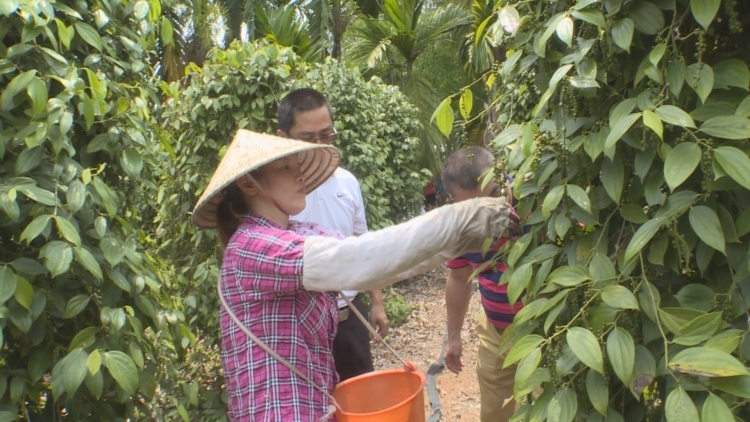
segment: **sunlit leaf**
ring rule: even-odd
[[[695,346],[709,339],[719,328],[722,323],[722,312],[714,312],[708,314],[702,315],[694,319],[682,327],[679,333],[674,338],[674,343],[686,346]]]
[[[667,422],[699,422],[698,410],[688,394],[683,390],[682,386],[678,386],[668,395],[665,406],[665,414]]]
[[[629,10],[628,17],[635,23],[635,29],[644,34],[649,35],[655,35],[664,28],[665,24],[664,14],[660,8],[653,2],[639,0],[632,3]]]
[[[514,305],[517,300],[521,295],[531,280],[532,272],[532,265],[527,263],[516,269],[511,276],[508,286],[507,294],[510,305]]]
[[[527,335],[516,342],[508,353],[503,363],[503,369],[519,361],[532,350],[540,345],[544,339],[538,335]]]
[[[566,266],[560,267],[553,271],[547,278],[548,282],[557,284],[561,286],[570,287],[577,285],[585,281],[589,280],[589,276],[584,267],[576,265],[577,266]]]
[[[570,17],[566,17],[559,21],[556,27],[556,31],[558,38],[570,47],[572,44],[574,25],[573,21]]]
[[[546,196],[542,205],[542,213],[545,219],[548,219],[552,212],[556,209],[560,202],[565,192],[564,186],[557,186],[552,188]]]
[[[645,223],[636,231],[626,249],[625,254],[625,262],[629,261],[635,257],[659,230],[662,226],[664,222],[664,218],[654,218]]]
[[[614,146],[616,142],[620,140],[623,136],[633,125],[637,121],[642,117],[642,113],[633,113],[619,120],[611,130],[605,141],[604,148],[605,151]]]
[[[512,6],[504,6],[498,13],[498,19],[504,31],[508,33],[513,34],[517,31],[520,23],[520,16],[517,10]]]
[[[589,369],[586,376],[586,389],[592,404],[597,411],[603,415],[606,415],[608,406],[609,396],[609,389],[606,381],[602,375],[595,371]]]
[[[73,297],[68,302],[65,309],[64,318],[71,318],[76,316],[83,311],[88,304],[90,300],[90,296],[81,294]]]
[[[698,64],[692,64],[686,68],[685,80],[688,85],[695,90],[702,102],[704,103],[714,87],[714,74],[712,68],[707,64],[703,64],[699,67]]]
[[[711,136],[714,136],[720,138],[736,140],[742,140],[750,138],[750,119],[744,118],[737,116],[717,116],[707,120],[700,126],[699,130]]]
[[[643,120],[644,124],[654,132],[659,138],[663,138],[663,125],[661,120],[658,115],[653,112],[649,110],[643,111]]]
[[[616,45],[629,53],[635,27],[634,23],[630,18],[625,18],[614,23],[611,30],[612,37]]]
[[[713,66],[715,81],[715,88],[720,89],[725,89],[729,87],[736,87],[747,90],[750,83],[750,71],[746,63],[738,59],[729,59],[718,63]]]
[[[690,9],[695,19],[703,28],[707,29],[717,14],[721,1],[719,0],[690,0]]]
[[[468,119],[472,111],[473,105],[473,92],[469,89],[465,89],[462,94],[459,100],[459,110],[461,115],[465,120]]]
[[[681,372],[700,376],[711,377],[729,377],[741,375],[748,375],[747,368],[734,357],[727,353],[713,349],[702,347],[692,347],[682,351],[670,359],[668,366],[672,369]]]
[[[624,181],[624,170],[622,161],[616,156],[614,161],[610,161],[607,157],[602,165],[601,174],[601,179],[603,187],[612,200],[619,204],[622,193]]]
[[[701,240],[703,240],[706,244],[719,251],[725,254],[725,241],[722,229],[717,215],[711,208],[702,205],[698,205],[691,208],[689,215],[690,224],[693,229]]]
[[[613,369],[618,378],[627,384],[633,373],[635,362],[635,345],[632,337],[628,331],[620,327],[615,327],[608,336],[607,341],[607,354]]]
[[[454,118],[454,114],[453,110],[451,106],[451,98],[449,97],[444,99],[438,107],[433,115],[433,120],[435,120],[439,130],[444,136],[448,137],[452,131]]]
[[[120,387],[129,394],[133,394],[138,387],[139,377],[137,368],[131,357],[120,351],[115,350],[104,353],[102,362],[108,369],[110,373]]]
[[[82,37],[84,41],[95,48],[100,51],[102,50],[102,41],[101,37],[96,29],[87,24],[83,22],[79,22],[75,24],[76,32]]]
[[[604,288],[601,293],[603,301],[610,306],[621,309],[639,309],[637,300],[632,292],[623,286],[617,285],[611,285]]]
[[[683,142],[673,148],[667,157],[664,167],[664,177],[669,187],[673,191],[685,181],[695,170],[700,162],[702,154],[701,148],[695,142]]]
[[[692,128],[696,127],[694,122],[690,115],[678,107],[669,105],[664,105],[657,108],[655,112],[660,119],[667,123],[683,127]]]
[[[702,421],[728,422],[734,422],[735,418],[730,409],[724,401],[716,395],[710,393],[704,402],[702,409]]]
[[[602,13],[597,10],[588,9],[586,10],[576,10],[572,12],[572,16],[577,19],[584,21],[597,26],[600,28],[606,28],[606,21]]]
[[[567,387],[557,391],[557,392],[550,402],[547,409],[547,421],[552,422],[571,422],[576,415],[578,403],[576,393],[571,389]]]
[[[595,336],[587,329],[580,327],[573,327],[568,330],[566,338],[568,345],[578,359],[587,366],[603,375],[604,373],[603,359],[600,346]]]
[[[587,211],[591,213],[591,204],[588,196],[584,190],[580,187],[576,185],[566,185],[566,190],[568,195],[578,206]]]

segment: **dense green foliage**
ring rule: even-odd
[[[507,334],[508,364],[518,364],[515,389],[522,404],[515,419],[536,421],[609,420],[727,421],[750,418],[749,328],[750,138],[749,4],[734,0],[510,0],[452,4],[386,1],[381,12],[362,17],[354,27],[350,56],[424,105],[436,103],[428,76],[450,87],[436,64],[446,63],[445,52],[430,50],[446,42],[461,52],[467,73],[486,72],[442,103],[432,117],[442,133],[463,142],[480,121],[498,135],[492,144],[501,159],[492,176],[512,173],[519,210],[530,230],[505,250],[509,296],[525,305]],[[416,136],[432,110],[414,108],[400,91],[332,61],[308,65],[290,50],[271,44],[285,39],[297,48],[308,41],[292,12],[269,11],[258,27],[271,40],[212,50],[203,66],[187,65],[188,77],[172,84],[154,84],[157,75],[178,79],[185,57],[202,57],[212,33],[207,2],[173,2],[162,17],[160,1],[97,2],[0,1],[0,422],[28,419],[106,420],[145,419],[221,420],[225,418],[216,343],[218,306],[214,291],[219,256],[213,233],[192,228],[188,215],[237,127],[273,133],[278,99],[291,89],[310,85],[327,94],[333,105],[343,163],[361,181],[371,228],[381,228],[415,214],[429,173],[418,164],[449,143]],[[341,3],[310,2],[315,29],[309,38],[319,44],[332,31],[334,51],[343,34]],[[252,4],[221,2],[225,10],[232,10],[228,39],[236,38]],[[409,311],[397,301],[391,303],[392,319]],[[192,18],[197,32],[186,30]],[[529,394],[543,386],[540,398]]]
[[[10,421],[22,417],[77,420],[174,419],[220,420],[225,417],[216,343],[218,306],[214,290],[219,255],[212,233],[193,229],[188,215],[237,127],[272,133],[278,100],[289,89],[312,85],[328,94],[335,110],[344,165],[360,177],[372,228],[388,226],[417,212],[428,173],[417,166],[417,112],[397,89],[374,80],[369,82],[333,61],[317,65],[304,64],[292,51],[268,43],[236,45],[225,51],[213,50],[204,67],[188,66],[189,77],[177,84],[157,83],[155,64],[172,33],[161,14],[159,2],[103,3],[92,6],[80,2],[32,3],[3,2],[0,11],[0,159],[0,378],[0,421]],[[160,46],[160,52],[143,46]]]
[[[530,229],[503,256],[511,269],[503,276],[511,300],[525,302],[509,331],[507,364],[518,364],[514,393],[523,402],[514,420],[587,421],[728,421],[748,419],[750,339],[748,332],[750,281],[748,250],[750,227],[750,113],[747,2],[708,0],[647,1],[616,0],[542,1],[499,2],[496,8],[497,20],[486,34],[507,50],[507,58],[482,80],[495,90],[493,106],[482,113],[495,113],[501,126],[493,145],[505,158],[501,163],[515,178],[513,185],[519,212]],[[435,114],[442,129],[449,130],[453,115],[447,101]],[[534,399],[530,393],[541,386],[544,394]]]
[[[0,11],[0,159],[0,327],[0,420],[56,420],[67,413],[67,420],[120,420],[152,414],[149,406],[159,385],[169,386],[168,363],[174,359],[181,337],[178,317],[166,307],[161,283],[152,270],[152,260],[143,246],[141,205],[153,194],[154,184],[148,181],[154,163],[143,155],[149,143],[157,90],[153,83],[152,53],[141,46],[154,44],[153,23],[158,19],[157,3],[110,3],[104,0],[91,7],[85,2],[59,1],[54,3],[2,1]]]

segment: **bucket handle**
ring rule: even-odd
[[[349,308],[375,338],[381,343],[385,345],[388,349],[397,359],[401,361],[404,366],[404,370],[411,372],[417,372],[417,367],[415,363],[404,360],[388,343],[387,344],[378,333],[370,324],[353,304],[351,300],[347,296],[341,292],[339,292],[339,296],[345,300]]]

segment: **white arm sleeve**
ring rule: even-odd
[[[355,290],[362,291],[380,288],[428,270],[444,261],[480,248],[484,237],[502,237],[517,223],[517,217],[504,198],[479,198],[439,208],[407,222],[381,230],[342,240],[317,237],[307,238],[304,246],[303,285],[307,290],[320,291]]]

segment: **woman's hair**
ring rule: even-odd
[[[236,182],[236,180],[224,189],[223,193],[224,197],[218,205],[217,214],[218,237],[221,247],[225,248],[240,225],[240,218],[251,211],[246,204],[243,194]],[[250,171],[250,175],[257,180],[261,175],[260,169]]]

